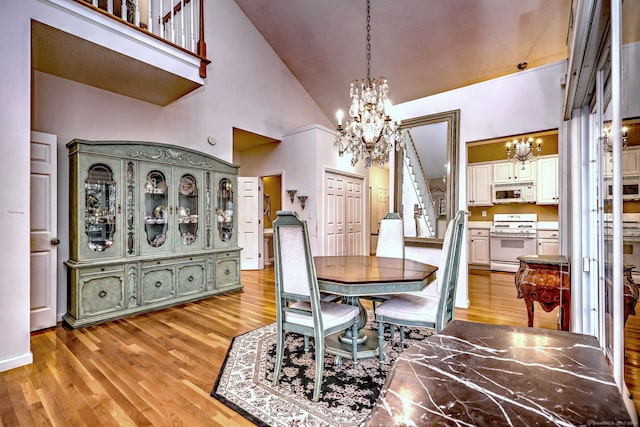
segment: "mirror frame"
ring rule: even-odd
[[[403,120],[401,123],[401,129],[409,129],[414,127],[443,122],[448,122],[447,141],[447,161],[449,167],[446,173],[446,189],[447,193],[446,198],[447,205],[446,212],[446,224],[450,221],[457,210],[459,186],[457,180],[459,163],[458,148],[460,143],[459,139],[460,113],[459,109]],[[404,148],[396,152],[394,164],[395,171],[394,178],[394,211],[401,213],[404,219],[404,214],[402,211],[402,189]],[[417,237],[408,237],[404,236],[405,246],[441,247],[444,239]]]

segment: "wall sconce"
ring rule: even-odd
[[[295,202],[294,201],[295,195],[297,192],[297,190],[286,190],[289,195],[291,203]]]
[[[612,131],[611,127],[608,126],[604,128],[602,137],[601,138],[603,141],[603,147],[606,152],[612,152],[613,148],[613,144]],[[628,128],[625,126],[621,128],[622,136],[622,149],[626,149],[628,142]]]
[[[306,201],[308,198],[308,196],[304,195],[300,195],[302,196],[298,196],[298,198],[301,204],[302,209],[304,210],[306,202]]]

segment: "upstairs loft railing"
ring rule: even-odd
[[[206,65],[210,62],[206,57],[206,44],[204,40],[204,13],[203,6],[204,0],[75,0],[109,15],[171,44],[200,58],[201,62],[200,69],[200,77],[206,78]]]

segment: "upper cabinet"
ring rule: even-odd
[[[558,204],[559,199],[558,188],[558,156],[555,155],[540,157],[537,162],[538,177],[537,180],[537,193],[536,204]]]
[[[518,162],[505,161],[501,162],[497,162],[493,164],[493,183],[529,182],[535,181],[536,175],[536,167],[535,162],[524,162],[526,163]]]
[[[152,143],[74,141],[68,144],[70,159],[70,258],[67,262],[69,297],[68,312],[62,317],[72,327],[83,326],[208,296],[225,291],[241,289],[236,217],[234,213],[237,167],[207,154],[179,147]]]
[[[467,181],[467,189],[468,195],[467,200],[469,206],[493,206],[491,188],[493,172],[493,164],[473,164],[468,166]]]
[[[623,176],[636,175],[640,175],[640,148],[631,147],[622,150],[622,160],[621,167]],[[606,151],[604,155],[604,177],[612,177],[613,165],[611,152]]]

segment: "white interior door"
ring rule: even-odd
[[[347,255],[364,255],[363,244],[364,240],[363,229],[363,185],[364,179],[327,172],[325,176],[325,217],[324,254],[328,256]]]
[[[345,218],[347,226],[346,232],[347,242],[346,255],[363,255],[363,195],[362,193],[363,183],[362,179],[348,177],[346,181],[345,194],[347,203],[346,206]]]
[[[262,213],[262,189],[260,183],[261,179],[257,177],[238,177],[238,233],[239,245],[242,249],[241,254],[241,270],[254,270],[264,268],[263,246]]]
[[[331,173],[326,173],[325,180],[325,241],[324,248],[326,256],[333,256],[344,255],[345,231],[345,220],[344,216],[345,208],[345,177],[343,176]]]
[[[56,152],[57,140],[55,135],[36,132],[31,132],[31,172],[30,183],[31,187],[30,200],[30,244],[31,248],[30,265],[30,315],[32,331],[52,327],[56,325],[56,310],[57,288],[56,278],[57,260],[57,253],[56,246],[59,242],[57,235],[57,158]]]

